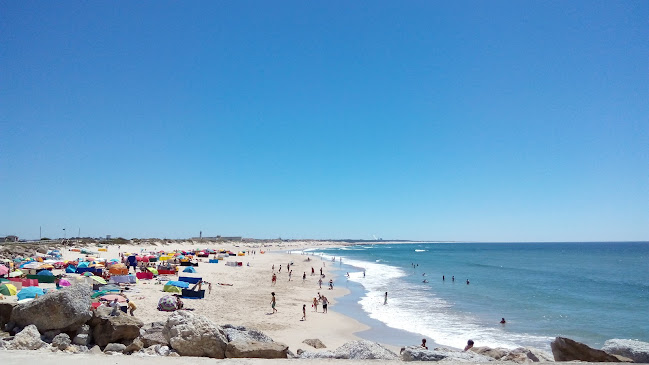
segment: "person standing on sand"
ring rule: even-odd
[[[321,290],[322,282],[323,282],[321,277],[318,282],[319,283],[319,287]]]
[[[321,299],[323,304],[322,305],[323,309],[323,313],[327,313],[328,307],[328,299],[324,296],[322,296]]]
[[[315,274],[313,266],[312,269],[311,276],[314,276]]]
[[[314,297],[313,299],[313,303],[312,305],[314,309],[315,312],[317,312],[318,302],[317,298]]]
[[[271,285],[274,286],[276,284],[277,278],[275,273],[273,273],[272,277],[272,281]]]
[[[303,284],[305,282],[306,278],[306,272],[304,272],[303,275]]]
[[[302,321],[306,321],[306,306],[307,305],[303,304],[303,309],[302,307],[303,314]]]
[[[329,284],[329,290],[333,290],[333,281],[334,280],[330,279]]]
[[[289,273],[289,277],[288,281],[291,281],[292,275],[292,270],[290,270]]]
[[[386,290],[384,297],[384,305],[387,305],[388,296],[388,292]]]
[[[278,272],[281,273],[282,265],[280,264]]]
[[[276,303],[275,292],[271,292],[272,298],[270,303],[274,314],[275,312],[276,314],[277,310],[275,307],[276,307]]]

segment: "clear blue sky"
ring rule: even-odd
[[[76,236],[103,236],[183,238],[199,235],[237,235],[260,238],[392,238],[429,240],[516,241],[649,240],[649,1],[368,1],[252,1],[0,1],[0,13],[0,235],[15,234],[23,238],[39,238],[39,225],[47,237]]]

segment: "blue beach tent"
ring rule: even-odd
[[[196,273],[196,272],[195,268],[190,266],[190,267],[185,268],[183,271],[184,272],[192,273]]]
[[[75,273],[76,271],[76,267],[72,265],[69,265],[65,270],[66,273]]]
[[[49,270],[43,270],[39,272],[38,271],[37,275],[46,276],[54,276],[53,273]]]
[[[168,282],[164,285],[170,285],[182,288],[189,288],[189,283],[180,281],[166,281]]]

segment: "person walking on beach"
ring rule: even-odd
[[[323,304],[322,305],[323,309],[323,313],[327,313],[328,307],[328,299],[324,296],[322,296],[321,299]]]
[[[305,282],[306,278],[306,272],[304,272],[303,275],[303,284]]]
[[[281,273],[282,265],[280,264],[278,272]]]
[[[303,304],[303,309],[302,307],[303,314],[302,321],[306,321],[306,304]]]
[[[329,284],[329,290],[333,290],[333,281],[334,280],[330,279]]]
[[[272,298],[270,303],[274,314],[275,312],[276,314],[277,310],[275,307],[276,307],[276,303],[275,292],[271,292]]]
[[[317,312],[318,308],[318,302],[317,298],[314,297],[313,299],[313,303],[312,305],[314,309],[315,312]]]
[[[271,285],[275,286],[274,285],[276,284],[277,278],[275,273],[273,273],[272,277],[272,281]]]
[[[314,268],[315,267],[312,267],[311,276],[314,276],[315,275]]]
[[[133,302],[128,299],[126,300],[128,308],[131,316],[134,316],[134,313],[133,313],[137,308],[137,307]]]
[[[290,270],[289,273],[289,277],[288,281],[291,281],[292,274],[292,270]]]
[[[319,287],[321,290],[322,282],[323,282],[321,277],[318,282],[319,283]]]
[[[388,292],[386,290],[384,297],[384,305],[387,305],[388,296]]]

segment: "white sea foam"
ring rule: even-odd
[[[420,249],[416,249],[413,251],[418,252],[426,252],[429,250]]]
[[[486,327],[479,324],[477,319],[471,315],[455,312],[452,304],[438,297],[424,284],[415,284],[401,279],[408,274],[400,268],[380,263],[367,262],[343,257],[343,263],[357,267],[361,270],[350,272],[349,280],[360,283],[366,291],[359,302],[363,310],[372,318],[380,321],[391,327],[421,334],[428,337],[440,345],[463,348],[468,339],[472,339],[480,346],[515,348],[523,344],[535,344],[537,348],[546,349],[552,338],[507,332],[501,327]],[[388,303],[384,306],[384,294],[388,291]]]

